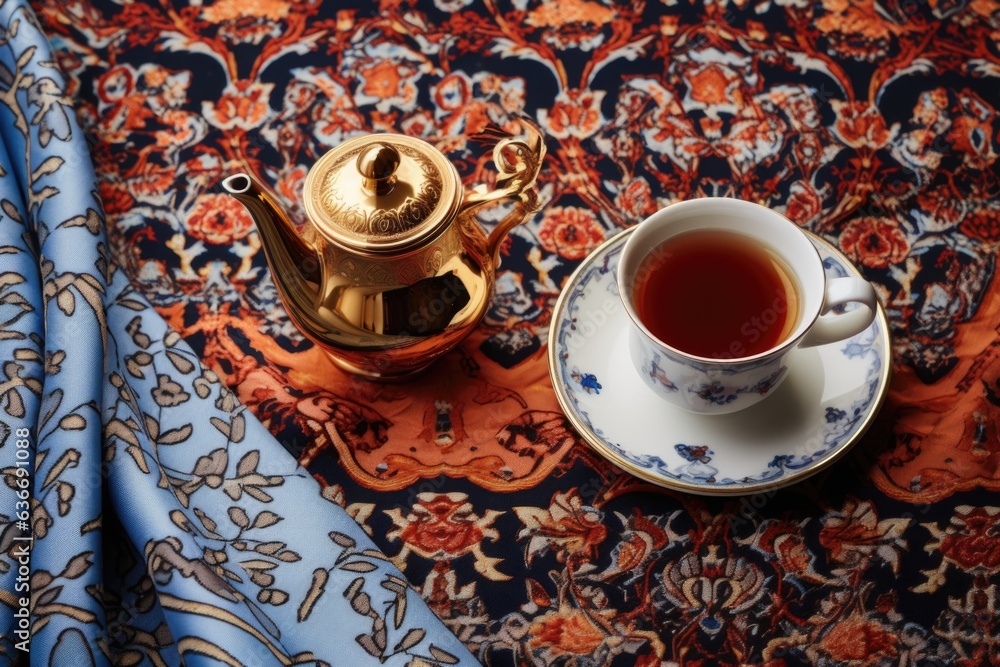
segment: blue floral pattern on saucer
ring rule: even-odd
[[[549,344],[550,373],[560,404],[583,438],[599,453],[631,473],[662,486],[711,495],[752,493],[793,483],[829,466],[861,437],[880,406],[888,385],[889,336],[884,310],[867,330],[849,340],[791,353],[787,378],[762,403],[729,415],[700,415],[679,409],[656,395],[629,360],[627,316],[619,300],[614,274],[629,229],[596,249],[574,273],[555,309]],[[838,251],[817,237],[810,237],[824,261],[828,278],[858,273]],[[600,310],[609,315],[605,320],[581,327],[588,313]],[[706,386],[706,396],[723,401],[727,397]]]

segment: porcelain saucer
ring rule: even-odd
[[[829,466],[852,447],[870,426],[886,394],[891,366],[888,322],[881,306],[871,327],[849,340],[807,349],[796,349],[791,353],[788,376],[767,400],[741,411],[722,415],[698,415],[674,406],[655,395],[634,369],[628,353],[628,319],[618,294],[615,276],[619,256],[631,230],[626,230],[595,249],[572,275],[556,305],[549,336],[549,371],[560,405],[577,431],[598,453],[630,473],[661,486],[707,495],[738,495],[770,490],[799,481]],[[828,277],[861,275],[839,251],[815,235],[809,237],[820,253]]]

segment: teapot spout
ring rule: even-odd
[[[249,175],[240,173],[228,177],[221,183],[227,193],[242,203],[248,210],[259,232],[263,249],[275,283],[292,319],[308,330],[314,328],[310,325],[316,318],[316,302],[322,280],[322,263],[317,250],[300,236],[287,214],[267,192]]]

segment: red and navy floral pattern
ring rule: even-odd
[[[791,0],[688,1],[383,0],[379,3],[312,0],[205,0],[191,3],[35,0],[92,142],[113,253],[133,284],[395,561],[439,616],[474,653],[491,664],[876,665],[979,665],[999,663],[1000,489],[1000,349],[996,344],[1000,297],[994,283],[1000,230],[1000,7],[995,1]],[[553,304],[570,272],[598,243],[670,202],[707,195],[739,197],[772,206],[840,248],[877,287],[893,328],[894,378],[880,418],[852,455],[812,480],[782,491],[731,500],[704,499],[652,488],[614,468],[587,448],[562,417],[548,382],[544,346]],[[487,122],[502,124],[521,113],[539,121],[550,149],[541,180],[543,208],[505,244],[495,303],[481,329],[419,381],[399,386],[374,385],[343,375],[292,328],[279,303],[249,216],[218,187],[228,173],[248,169],[272,186],[295,217],[302,220],[301,189],[308,167],[329,147],[358,134],[388,130],[423,137],[447,153],[469,185],[489,178],[489,160],[469,138]]]

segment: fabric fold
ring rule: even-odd
[[[13,659],[19,612],[17,544],[31,544],[31,664],[272,665],[373,663],[394,664],[476,664],[461,643],[443,626],[354,520],[339,506],[321,496],[319,485],[279,444],[132,287],[109,253],[93,168],[61,76],[29,7],[21,1],[0,5],[0,113],[12,121],[2,123],[0,253],[0,346],[6,378],[0,403],[0,466],[7,482],[0,490],[0,625],[5,629],[0,657]],[[29,533],[16,514],[19,475],[33,482]],[[30,434],[34,465],[18,473],[18,434]]]

